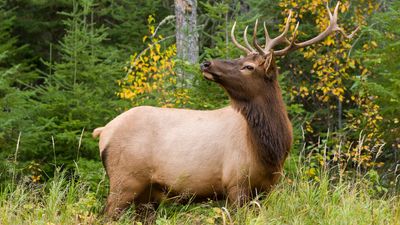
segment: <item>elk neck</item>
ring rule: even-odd
[[[232,99],[233,107],[237,109],[245,118],[248,124],[248,134],[250,143],[253,147],[256,156],[264,166],[274,166],[281,167],[290,150],[292,142],[292,129],[290,121],[288,117],[286,109],[278,82],[275,80],[270,82],[259,96],[249,101],[236,101]]]

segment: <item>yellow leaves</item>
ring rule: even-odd
[[[158,61],[161,57],[158,55],[154,55],[152,59],[155,61]]]
[[[175,86],[177,82],[177,76],[174,70],[175,63],[173,59],[176,54],[176,47],[174,44],[163,48],[159,42],[162,38],[162,36],[154,36],[154,26],[152,25],[155,21],[153,15],[148,18],[148,26],[150,35],[144,36],[143,40],[148,46],[145,50],[139,53],[134,53],[130,58],[129,66],[123,69],[128,73],[125,79],[116,81],[121,88],[117,94],[120,98],[129,100],[136,105],[140,105],[149,100],[157,99],[157,104],[163,107],[174,107],[178,105],[183,105],[189,102],[188,92],[184,90],[176,89]]]
[[[341,97],[344,93],[344,88],[340,87],[336,87],[338,88],[333,88],[332,90],[332,94],[339,97],[340,95]]]
[[[314,49],[310,49],[307,51],[303,52],[303,54],[304,58],[308,59],[311,58],[317,54],[316,50]],[[313,65],[316,66],[316,64]]]
[[[347,113],[347,117],[348,129],[354,132],[359,132],[362,128],[362,137],[360,138],[358,146],[354,147],[351,153],[352,161],[361,165],[365,167],[379,166],[372,161],[372,156],[375,154],[377,146],[381,144],[383,140],[380,140],[381,135],[379,132],[379,121],[383,120],[383,117],[379,114],[380,107],[373,102],[375,96],[361,95],[355,95],[350,98],[358,105],[360,112],[356,114],[351,113]]]
[[[305,97],[309,95],[309,91],[307,87],[303,86],[301,86],[300,89],[300,96],[304,98]]]
[[[160,51],[161,47],[161,45],[157,43],[156,45],[155,43],[155,46],[157,53],[160,53],[161,49]],[[168,52],[164,53],[166,54],[166,56],[170,57],[171,55],[172,54]]]
[[[315,131],[313,129],[310,122],[306,121],[306,127],[305,127],[307,132],[312,133]]]
[[[378,47],[378,45],[375,41],[371,41],[369,44],[367,43],[364,44],[363,47],[364,50],[368,50],[373,49]]]
[[[146,40],[147,40],[148,36],[143,36],[142,41],[144,44]]]
[[[331,98],[327,95],[323,96],[319,99],[323,100],[321,101],[325,103],[329,101],[330,99]]]
[[[31,178],[33,183],[36,183],[40,181],[41,179],[41,175],[32,175]]]
[[[342,149],[349,149],[348,153],[341,153],[335,156],[339,163],[348,159],[365,167],[374,165],[372,156],[376,153],[376,144],[381,143],[379,130],[380,122],[384,120],[380,112],[379,106],[374,103],[375,97],[370,95],[366,90],[360,90],[363,85],[355,86],[355,74],[361,75],[361,79],[356,82],[362,82],[366,76],[371,73],[368,69],[363,67],[360,62],[348,57],[354,40],[348,40],[339,33],[328,37],[321,42],[300,52],[306,60],[312,62],[312,68],[306,70],[309,66],[301,68],[310,73],[301,75],[299,67],[289,65],[291,71],[296,76],[295,83],[290,85],[287,89],[292,99],[300,99],[307,104],[319,105],[327,110],[332,110],[328,113],[335,119],[338,107],[338,99],[342,104],[344,127],[345,132],[353,134],[362,132],[362,138],[349,139],[344,141]],[[299,34],[299,39],[303,40],[325,30],[329,23],[325,6],[328,1],[332,13],[337,1],[315,0],[280,0],[279,5],[282,9],[282,16],[287,17],[289,9],[294,9],[294,13],[299,13],[298,17],[304,16],[302,20],[303,25],[313,23],[314,29],[300,29],[304,34]],[[345,12],[349,10],[351,1],[342,2],[339,9],[340,13],[338,22],[340,27],[344,28],[346,33],[351,33],[348,29],[354,27],[356,23],[360,25],[366,24],[366,19],[371,12],[377,8],[378,1],[364,0],[360,3],[354,3],[354,12],[349,12],[355,16],[346,19]],[[373,40],[363,46],[365,50],[379,47],[379,43]],[[305,123],[305,130],[311,137],[314,131],[310,123]],[[308,172],[309,177],[316,177],[317,171],[311,168]],[[321,122],[327,119],[318,117],[315,119]],[[296,22],[292,21],[291,28]],[[399,119],[393,122],[400,123]],[[319,132],[315,132],[316,137]],[[318,163],[322,162],[318,158]],[[387,38],[395,38],[391,36]]]
[[[362,76],[366,75],[369,71],[367,68],[363,68],[361,74]]]
[[[328,36],[323,42],[324,45],[329,46],[333,45],[335,43],[332,37],[330,36]]]
[[[315,168],[311,167],[313,168],[311,168],[307,171],[307,175],[310,177],[312,177],[316,176],[317,172]]]
[[[348,6],[347,1],[345,4],[341,4],[340,7],[340,13],[343,13],[347,11]]]
[[[147,21],[148,24],[151,24],[155,22],[155,19],[153,15],[149,15]]]
[[[155,32],[155,27],[153,26],[149,26],[149,32],[152,36]]]

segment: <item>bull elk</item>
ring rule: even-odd
[[[327,5],[330,23],[326,30],[308,41],[296,42],[298,23],[291,37],[287,37],[292,14],[290,11],[283,33],[271,40],[264,23],[266,43],[263,47],[259,45],[256,37],[258,20],[255,24],[252,45],[247,41],[247,26],[244,32],[244,40],[246,47],[236,41],[234,33],[236,21],[232,28],[231,35],[233,43],[248,55],[236,60],[214,60],[200,64],[205,79],[218,83],[225,89],[231,100],[230,106],[218,110],[204,111],[181,109],[170,109],[145,106],[136,107],[119,115],[105,126],[94,130],[93,137],[100,136],[99,146],[101,158],[110,181],[110,188],[105,211],[107,215],[115,217],[132,203],[138,204],[152,202],[159,202],[167,197],[187,195],[203,198],[226,197],[230,203],[244,203],[253,193],[268,192],[279,179],[284,162],[289,153],[292,143],[292,128],[285,106],[277,79],[278,69],[275,63],[275,57],[285,55],[292,51],[309,46],[322,40],[332,33],[338,31],[348,38],[352,37],[358,28],[350,35],[346,35],[337,23],[339,2],[332,14]],[[281,49],[275,49],[279,45],[287,45]]]

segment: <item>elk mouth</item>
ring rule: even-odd
[[[216,74],[204,71],[203,70],[203,75],[205,79],[212,81],[215,81],[215,77],[219,76],[217,75]]]
[[[204,69],[202,69],[202,71],[203,75],[206,80],[215,81],[219,80],[220,76],[219,74],[212,72],[206,68]]]
[[[219,80],[220,75],[211,71],[210,69],[212,64],[212,62],[206,61],[207,62],[203,62],[200,66],[201,72],[202,70],[203,75],[206,80],[215,81]]]

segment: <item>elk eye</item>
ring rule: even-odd
[[[252,71],[250,70],[254,70],[254,67],[249,65],[247,65],[242,68],[245,69]]]

